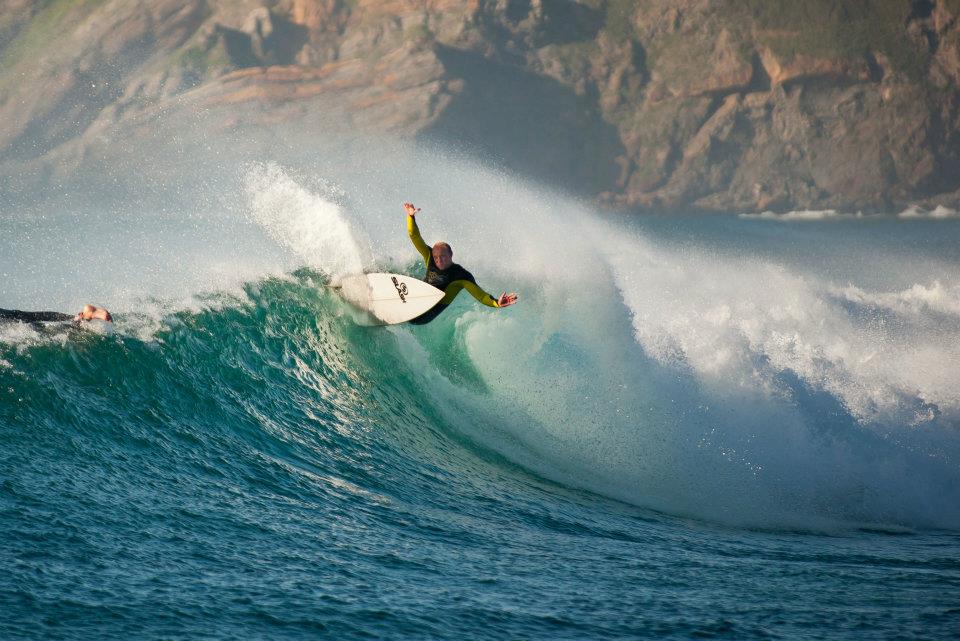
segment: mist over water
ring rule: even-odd
[[[433,596],[389,612],[418,619],[451,580],[506,582],[490,607],[543,588],[517,587],[509,570],[494,571],[486,550],[510,547],[518,522],[530,530],[509,554],[535,577],[561,571],[533,561],[542,540],[562,531],[570,558],[552,585],[577,585],[601,602],[616,590],[586,570],[605,563],[585,551],[597,545],[627,585],[660,585],[672,567],[636,569],[627,559],[677,555],[677,540],[718,557],[756,546],[772,559],[807,554],[807,543],[777,539],[799,531],[850,537],[844,560],[869,544],[861,529],[943,534],[954,551],[960,511],[960,222],[948,216],[871,219],[839,216],[624,219],[437,146],[364,143],[345,151],[211,163],[207,178],[193,179],[196,206],[182,188],[169,204],[123,199],[101,205],[51,205],[29,217],[2,217],[0,307],[72,311],[88,301],[108,307],[118,318],[113,336],[46,333],[21,324],[0,327],[3,423],[13,445],[7,458],[7,525],[24,536],[34,531],[28,500],[72,503],[58,490],[31,495],[33,479],[59,473],[63,462],[36,449],[27,434],[38,425],[91,452],[122,496],[134,493],[141,517],[178,506],[201,533],[219,521],[265,558],[281,553],[267,565],[236,559],[249,572],[287,572],[299,541],[323,551],[313,570],[297,567],[307,585],[320,573],[344,590],[337,598],[358,599],[366,579],[402,566],[390,584],[402,591],[416,584]],[[348,307],[325,285],[344,274],[375,270],[421,273],[422,266],[405,233],[403,201],[422,207],[418,222],[428,244],[443,239],[488,292],[517,291],[520,303],[504,311],[484,308],[465,295],[428,326],[364,327],[355,323]],[[920,544],[910,563],[953,584],[956,566],[931,558]],[[302,615],[338,630],[346,637],[394,633],[404,628],[338,628],[323,610]],[[621,612],[581,615],[596,635],[608,636]],[[511,614],[498,629],[506,635],[530,629],[524,615]],[[280,589],[278,611],[299,612],[293,592],[265,584],[264,590]],[[240,629],[267,633],[274,628],[246,627],[244,606],[228,605]],[[427,618],[435,634],[452,638],[463,630]],[[224,599],[246,594],[243,581],[230,580]],[[100,487],[100,472],[86,470],[77,483]],[[436,542],[448,540],[468,551],[466,561]],[[179,567],[162,580],[171,589],[186,577]],[[145,484],[166,498],[144,498],[131,489]],[[242,506],[248,500],[272,516],[262,521]],[[123,458],[155,460],[144,468],[123,468]],[[65,507],[66,522],[83,521],[86,511]],[[823,598],[811,582],[805,608]],[[132,589],[150,565],[138,559]],[[210,534],[199,534],[198,545],[216,547]],[[894,543],[868,542],[892,556]],[[701,629],[678,622],[680,637]],[[197,588],[200,601],[220,592]],[[26,473],[13,460],[34,460]],[[109,430],[96,418],[109,413]],[[367,558],[368,545],[384,555]]]

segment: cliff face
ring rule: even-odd
[[[617,206],[660,210],[881,209],[916,203],[955,206],[960,202],[960,20],[960,0],[889,2],[867,0],[775,2],[764,0],[287,0],[52,0],[45,3],[11,0],[0,7],[0,195],[64,181],[109,163],[109,157],[167,146],[187,122],[206,135],[229,135],[252,146],[277,143],[274,131],[292,128],[301,141],[346,132],[446,140],[495,157],[505,166]]]

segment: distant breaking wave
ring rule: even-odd
[[[770,211],[755,213],[739,213],[740,218],[778,221],[783,222],[806,222],[838,220],[869,220],[897,218],[902,219],[948,219],[960,217],[960,211],[942,206],[938,206],[932,210],[928,210],[913,206],[895,215],[883,214],[865,214],[861,212],[850,213],[833,210],[800,210],[781,213]]]
[[[940,219],[957,218],[960,214],[957,210],[942,206],[938,206],[934,209],[929,211],[916,207],[911,207],[898,214],[898,218],[909,219],[921,219],[925,218],[936,219]]]

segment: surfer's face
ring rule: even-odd
[[[448,245],[439,243],[432,248],[432,256],[435,264],[440,270],[444,270],[451,266],[452,262],[452,251]]]

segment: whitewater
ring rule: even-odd
[[[610,213],[471,159],[427,145],[309,162],[258,161],[218,168],[202,189],[163,202],[45,203],[27,211],[0,211],[0,308],[76,310],[87,301],[108,307],[117,319],[112,333],[0,324],[0,639],[317,639],[956,638],[960,612],[960,216],[944,209],[873,216],[840,212],[632,218]],[[520,303],[502,311],[479,306],[466,294],[429,326],[368,327],[327,285],[343,274],[376,270],[419,274],[423,267],[405,232],[403,201],[422,207],[418,221],[427,243],[445,239],[487,292],[518,291]]]

